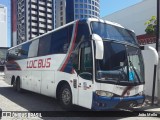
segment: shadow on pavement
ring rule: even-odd
[[[0,95],[1,95],[13,102],[26,109],[29,111],[67,111],[60,107],[60,106],[57,100],[53,98],[42,95],[28,91],[24,90],[24,92],[20,93],[16,92],[12,87],[0,87]],[[75,106],[73,108],[74,111],[87,111],[89,110],[81,107]]]

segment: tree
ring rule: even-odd
[[[145,26],[146,24],[147,26],[145,30],[146,34],[149,34],[156,35],[156,30],[157,20],[156,16],[152,16],[151,19],[145,22]]]

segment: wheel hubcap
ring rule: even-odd
[[[65,105],[69,104],[70,103],[71,95],[69,90],[68,89],[64,89],[62,93],[62,100]]]

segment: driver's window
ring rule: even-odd
[[[80,60],[80,75],[79,73],[80,77],[82,77],[84,79],[88,80],[92,80],[93,66],[93,59],[92,55],[91,42],[83,42],[80,47],[80,53],[81,53],[80,57],[81,55]]]

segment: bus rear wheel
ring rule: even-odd
[[[17,92],[22,92],[22,90],[20,86],[20,78],[17,78],[16,83],[16,88]]]
[[[22,92],[22,89],[20,85],[20,78],[18,77],[17,79],[13,81],[13,86],[14,90],[16,90],[18,92]]]
[[[71,110],[72,108],[72,94],[70,86],[66,84],[64,84],[61,88],[59,92],[59,101],[61,105],[64,109]]]

